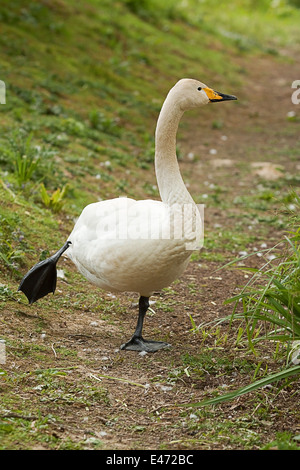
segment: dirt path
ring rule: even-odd
[[[124,294],[119,297],[118,309],[110,310],[107,316],[94,305],[81,306],[65,313],[62,301],[57,299],[58,314],[46,314],[38,305],[31,308],[20,303],[13,326],[6,326],[7,335],[18,335],[26,340],[30,338],[38,345],[47,347],[48,367],[60,368],[65,375],[56,377],[62,380],[65,393],[60,394],[45,377],[44,385],[39,387],[36,375],[24,375],[24,380],[15,385],[15,393],[20,395],[20,408],[39,409],[42,416],[59,415],[59,420],[51,420],[46,432],[50,437],[65,441],[86,442],[86,447],[92,447],[99,440],[103,449],[159,449],[161,445],[168,449],[199,449],[212,448],[209,440],[202,439],[199,424],[205,418],[197,416],[193,410],[173,405],[200,401],[209,392],[219,387],[238,386],[247,382],[247,375],[239,376],[234,368],[229,372],[228,366],[235,361],[235,353],[229,344],[221,343],[225,334],[234,336],[236,331],[228,332],[225,324],[218,337],[209,334],[204,343],[208,361],[200,365],[193,364],[192,359],[203,351],[203,335],[191,333],[190,314],[197,324],[210,321],[231,312],[230,307],[222,304],[244,281],[244,272],[231,270],[215,271],[224,263],[199,260],[191,263],[180,281],[164,292],[154,297],[153,312],[145,321],[145,335],[169,340],[173,349],[145,355],[119,351],[119,346],[133,331],[136,320],[136,307],[129,304],[136,298]],[[240,102],[231,114],[230,103],[224,103],[217,109],[210,107],[199,117],[187,116],[188,125],[180,131],[180,146],[183,157],[180,164],[192,195],[202,195],[217,183],[222,187],[221,197],[229,204],[231,213],[243,211],[231,203],[237,196],[250,193],[260,181],[251,163],[269,162],[282,165],[284,171],[293,174],[296,170],[296,160],[286,157],[283,150],[295,147],[298,138],[295,134],[282,131],[287,128],[286,114],[292,110],[299,113],[291,103],[291,82],[298,77],[298,65],[265,57],[258,57],[255,62],[248,63],[246,58],[237,59],[245,77],[245,85],[239,98]],[[219,226],[221,230],[232,227],[233,222],[217,204],[205,208],[205,226],[208,234]],[[277,400],[276,407],[282,409],[281,420],[277,418],[271,428],[260,423],[263,432],[275,436],[276,430],[295,429],[295,424],[283,410],[294,406],[285,395],[285,401]],[[250,403],[249,414],[254,409],[248,398],[243,397],[234,403],[222,405],[222,419],[238,423],[239,417],[244,415]],[[21,356],[8,366],[12,371],[19,368],[28,372],[45,367],[44,361],[37,356],[35,363],[27,360],[25,350]],[[214,366],[214,354],[220,356],[220,352],[227,360],[227,371],[210,373]],[[224,439],[215,443],[213,448],[239,448],[241,444],[230,443]],[[85,289],[97,296],[97,290],[80,279],[77,284],[83,293]],[[67,284],[62,281],[59,289],[63,300]],[[108,303],[117,300],[107,294],[102,294]],[[80,399],[81,393],[91,396],[89,402]],[[35,332],[39,321],[44,337]],[[63,354],[64,348],[74,351],[74,356]],[[223,124],[211,126],[214,111],[215,120]],[[207,422],[211,425],[213,417],[207,414]],[[72,265],[65,261],[65,268],[72,270]],[[35,448],[48,448],[44,442]],[[230,260],[230,251],[225,248],[226,255]],[[235,90],[220,90],[231,94]],[[76,355],[85,361],[79,363]]]

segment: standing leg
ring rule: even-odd
[[[149,307],[149,297],[146,297],[140,296],[139,303],[139,312],[137,324],[133,337],[140,338],[142,338],[142,332],[144,319],[147,311]]]
[[[140,296],[139,303],[139,312],[137,324],[136,329],[130,341],[129,341],[121,346],[121,349],[140,351],[153,352],[166,347],[170,347],[170,344],[165,342],[148,340],[143,339],[142,333],[144,318],[148,309],[149,305],[149,297]]]

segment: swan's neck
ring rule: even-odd
[[[176,136],[179,123],[183,113],[179,106],[168,96],[164,103],[159,116],[156,129],[155,142],[155,169],[158,186],[161,198],[164,203],[171,204],[179,203],[184,204],[193,202],[193,201],[182,179],[176,155]]]

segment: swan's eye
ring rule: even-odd
[[[202,87],[198,87],[198,91],[201,91],[202,89]]]

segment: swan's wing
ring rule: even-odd
[[[170,206],[160,201],[148,200],[136,201],[132,199],[123,197],[104,201],[88,205],[82,212],[69,238],[72,244],[67,253],[70,258],[75,251],[77,256],[86,258],[91,256],[98,257],[103,251],[107,256],[107,251],[120,250],[125,257],[135,241],[145,242],[137,244],[146,256],[153,248],[153,241],[158,249],[166,249],[164,244],[157,243],[161,241],[169,242],[170,247],[192,241],[197,236],[201,226],[197,221],[199,215],[196,206],[192,207],[193,213],[179,204]],[[88,255],[91,250],[92,254]]]
[[[74,246],[77,243],[87,243],[93,241],[99,242],[104,241],[145,239],[158,238],[157,234],[163,231],[168,222],[169,212],[168,206],[159,201],[148,200],[138,201],[124,197],[103,201],[88,205],[82,212],[74,227],[69,239]]]

